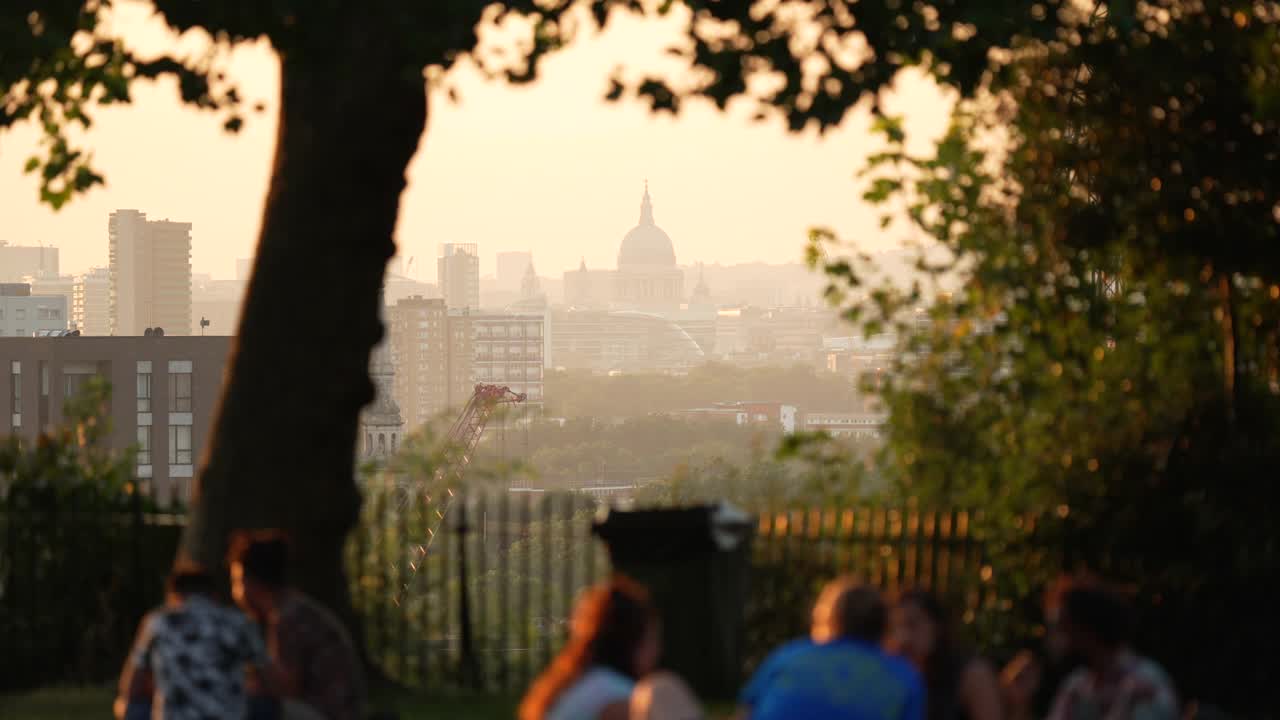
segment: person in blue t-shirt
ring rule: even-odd
[[[887,625],[887,607],[878,590],[849,578],[839,578],[824,587],[813,610],[811,639],[793,641],[779,648],[764,661],[740,696],[741,717],[753,720],[776,720],[787,718],[858,720],[924,720],[925,692],[917,672],[904,660],[888,655],[880,649]]]

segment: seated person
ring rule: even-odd
[[[1050,598],[1046,610],[1054,630],[1065,642],[1067,653],[1081,659],[1084,665],[1070,674],[1059,688],[1049,715],[1049,720],[1175,720],[1180,717],[1176,693],[1168,676],[1158,664],[1135,653],[1130,643],[1131,621],[1129,604],[1122,595],[1095,582],[1081,580],[1065,584]]]
[[[362,717],[365,699],[363,668],[346,628],[332,612],[288,583],[289,545],[283,534],[277,531],[238,532],[232,539],[229,557],[233,599],[265,629],[268,650],[275,667],[273,682],[281,702],[281,716],[284,720],[316,718],[331,720],[356,720]]]
[[[205,720],[248,717],[248,703],[245,690],[246,666],[266,671],[269,661],[261,636],[251,622],[238,610],[217,604],[213,599],[214,582],[209,574],[197,567],[176,568],[167,581],[165,606],[147,614],[141,622],[135,642],[122,671],[114,711],[116,718],[164,718],[168,720]]]
[[[660,632],[657,614],[646,591],[633,581],[619,576],[587,591],[577,603],[572,617],[569,641],[547,669],[534,681],[518,710],[519,720],[626,720],[636,681],[655,669],[660,652]]]
[[[752,720],[778,720],[784,718],[836,718],[852,720],[924,720],[925,694],[919,674],[905,660],[888,655],[880,649],[887,627],[887,608],[878,590],[844,577],[827,584],[814,607],[810,639],[796,640],[774,651],[762,664],[741,695],[742,717]]]

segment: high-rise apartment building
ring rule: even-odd
[[[59,249],[52,247],[11,245],[4,241],[0,241],[0,282],[10,283],[23,282],[26,277],[58,276],[59,272]]]
[[[520,289],[522,280],[527,270],[532,264],[532,253],[525,251],[509,251],[496,253],[496,279],[499,290],[506,292],[513,292]]]
[[[109,223],[112,335],[142,335],[147,328],[162,327],[167,335],[188,335],[191,328],[191,224],[167,221],[149,221],[144,213],[134,210],[118,210],[110,215]]]
[[[471,316],[465,311],[450,311],[442,299],[413,296],[401,300],[387,309],[391,356],[394,367],[394,395],[408,430],[413,430],[444,412],[460,407],[468,400],[472,391],[471,376],[472,365]]]
[[[452,309],[465,309],[478,310],[480,305],[479,299],[480,295],[478,246],[474,243],[446,243],[441,246],[441,253],[438,259],[438,285],[446,306]]]
[[[111,277],[109,268],[94,268],[76,278],[73,290],[71,324],[84,335],[97,336],[111,335]]]
[[[473,377],[475,382],[503,385],[518,393],[525,393],[530,406],[540,407],[543,400],[543,377],[546,345],[546,315],[524,314],[480,314],[471,317],[473,328]]]

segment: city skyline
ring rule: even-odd
[[[410,169],[396,234],[402,261],[413,256],[412,275],[429,282],[440,244],[477,242],[481,249],[481,275],[494,275],[497,252],[533,251],[540,274],[555,278],[584,259],[590,268],[610,268],[646,178],[664,223],[678,247],[678,264],[800,261],[808,227],[824,224],[876,251],[896,246],[896,235],[879,230],[874,210],[863,205],[854,174],[875,143],[862,110],[826,136],[784,134],[780,122],[751,123],[744,111],[721,116],[695,102],[678,118],[651,115],[636,103],[611,105],[601,101],[610,68],[624,60],[641,68],[658,61],[663,43],[672,37],[669,24],[626,20],[604,35],[588,37],[549,61],[539,82],[519,89],[483,81],[465,67],[452,75],[463,101],[453,106],[440,90],[432,96],[430,129]],[[274,143],[275,107],[251,117],[239,137],[221,133],[216,117],[180,106],[171,85],[139,86],[134,106],[102,110],[87,140],[108,183],[56,213],[37,203],[36,178],[22,174],[21,166],[35,148],[36,128],[16,127],[0,152],[0,191],[7,199],[8,222],[0,237],[15,245],[47,245],[60,248],[64,274],[77,274],[108,262],[103,241],[110,211],[139,207],[151,216],[192,222],[192,272],[220,278],[235,278],[235,261],[253,253]],[[227,68],[250,100],[275,97],[278,75],[271,51],[262,42],[233,51]],[[908,80],[887,100],[891,110],[910,113],[912,135],[925,142],[942,129],[947,113],[911,110],[943,103],[940,93],[923,81]],[[171,37],[135,6],[117,9],[120,25],[143,49],[169,47]],[[199,48],[197,39],[183,38],[181,48]]]

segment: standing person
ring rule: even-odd
[[[904,660],[887,654],[881,648],[887,626],[887,608],[878,590],[849,578],[840,578],[825,586],[814,608],[810,639],[794,641],[776,650],[766,659],[742,693],[740,717],[755,720],[779,720],[783,718],[836,718],[852,720],[924,720],[925,692],[917,672]]]
[[[661,650],[659,619],[646,590],[626,577],[616,576],[611,580],[588,590],[578,602],[572,617],[569,641],[547,669],[535,680],[519,706],[519,720],[627,720],[631,696],[637,681],[656,668]]]
[[[288,583],[289,546],[286,537],[278,531],[239,532],[232,539],[229,556],[232,590],[234,600],[265,628],[268,650],[277,670],[277,686],[283,720],[322,718],[326,720],[357,720],[363,713],[365,690],[363,669],[347,630],[332,612]]]
[[[217,604],[213,599],[214,582],[209,574],[196,567],[176,568],[166,582],[166,605],[150,613],[140,622],[138,634],[122,672],[113,712],[118,719],[213,720],[247,718],[248,702],[245,687],[247,666],[266,674],[269,660],[261,636],[249,620],[237,610]]]
[[[912,589],[900,595],[890,614],[890,649],[911,662],[923,678],[927,693],[926,720],[1001,720],[1002,714],[1000,687],[993,667],[981,657],[961,652],[956,648],[948,612],[932,593]]]
[[[1076,583],[1065,586],[1051,601],[1047,610],[1066,644],[1066,651],[1081,658],[1083,666],[1069,675],[1058,690],[1048,720],[1177,720],[1178,704],[1173,686],[1163,669],[1154,662],[1135,653],[1130,645],[1130,610],[1127,602],[1120,594],[1093,583]]]

